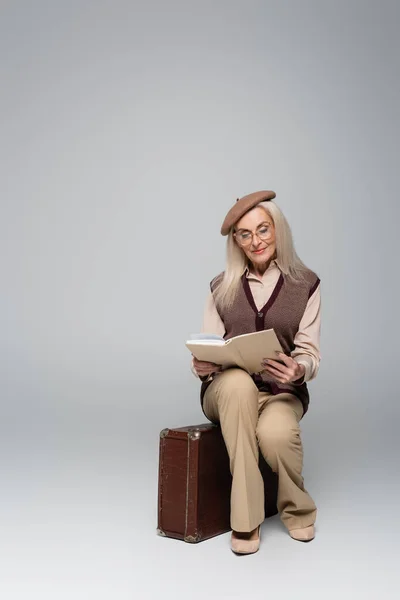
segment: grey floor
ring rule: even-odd
[[[400,488],[397,463],[396,424],[389,425],[383,415],[368,423],[378,431],[386,422],[385,435],[369,446],[370,430],[360,414],[347,415],[346,421],[332,418],[330,426],[321,430],[321,409],[316,404],[303,426],[306,485],[319,507],[316,539],[307,544],[292,541],[276,516],[263,524],[261,549],[256,555],[239,557],[229,550],[229,533],[195,545],[156,536],[157,500],[158,434],[162,427],[204,422],[198,409],[188,406],[187,411],[172,407],[169,420],[156,416],[143,422],[128,399],[131,392],[121,393],[114,406],[101,401],[112,391],[103,389],[96,400],[83,402],[83,388],[69,404],[42,405],[42,411],[29,413],[26,401],[23,417],[16,403],[3,422],[1,476],[0,597],[9,600],[24,598],[120,600],[166,597],[215,598],[247,598],[251,592],[258,597],[294,598],[398,598],[397,570],[399,521],[398,502]]]

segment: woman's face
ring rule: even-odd
[[[276,246],[275,229],[273,221],[269,214],[261,207],[255,207],[243,216],[235,225],[235,239],[237,244],[241,248],[248,258],[257,268],[270,262],[271,259],[275,258],[276,250]],[[260,237],[256,234],[259,233]]]

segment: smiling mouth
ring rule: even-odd
[[[261,248],[263,249],[253,251],[253,253],[257,254],[261,254],[266,248]]]

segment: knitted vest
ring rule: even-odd
[[[297,332],[308,301],[320,283],[318,276],[310,270],[306,270],[304,282],[294,282],[290,280],[281,273],[277,283],[267,303],[258,311],[252,295],[248,280],[243,273],[238,293],[231,307],[222,311],[218,311],[226,330],[224,338],[229,339],[238,335],[273,328],[279,340],[285,354],[289,355],[294,349],[294,339]],[[290,383],[282,384],[273,381],[268,374],[251,375],[259,390],[275,394],[286,392],[294,394],[301,400],[303,407],[303,415],[307,412],[309,403],[309,393],[305,382],[297,384]],[[222,272],[210,282],[211,291],[214,292],[223,275]],[[200,396],[202,406],[205,392],[210,382],[202,381]]]

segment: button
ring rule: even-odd
[[[262,312],[258,312],[258,317],[263,317],[263,313]]]

